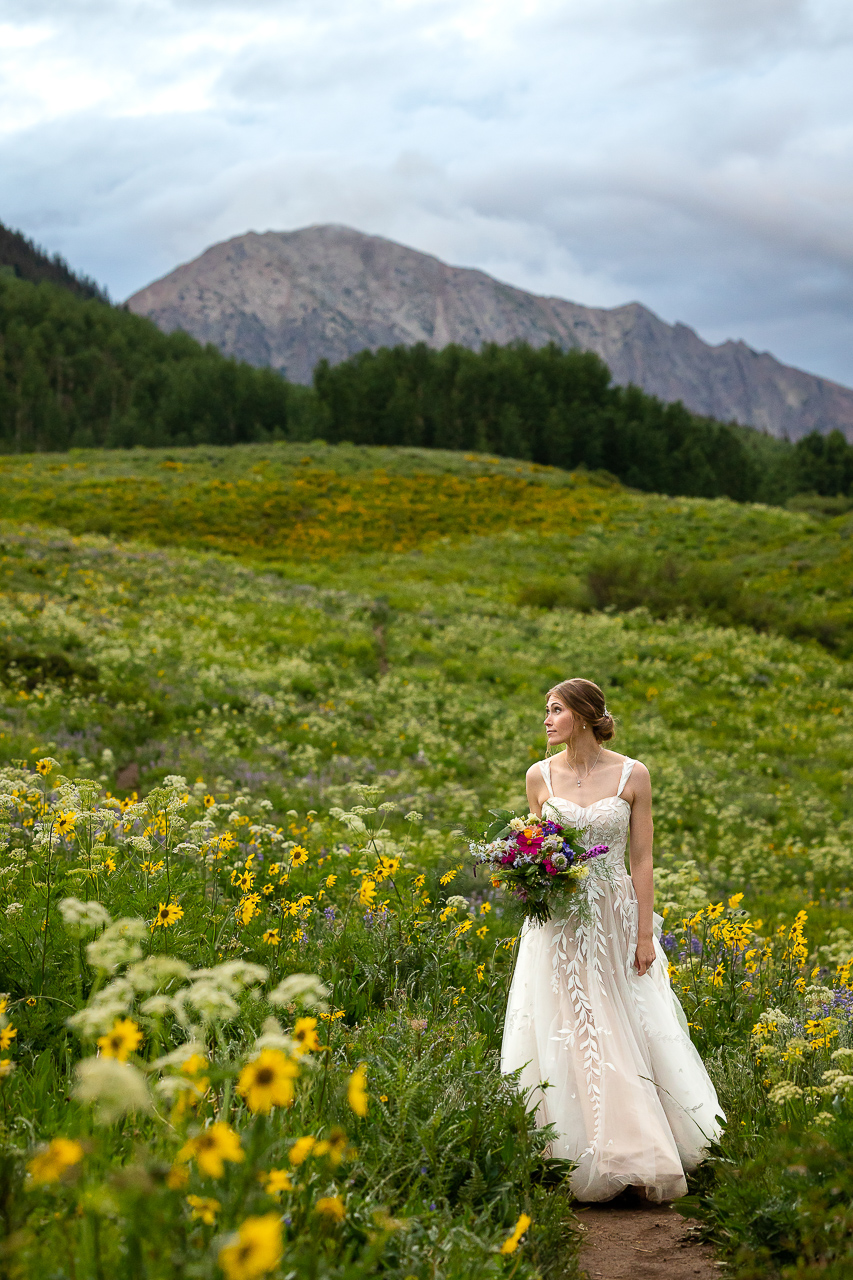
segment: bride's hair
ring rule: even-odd
[[[584,722],[590,725],[597,741],[603,743],[613,738],[615,733],[614,719],[607,709],[603,692],[599,686],[593,682],[582,678],[573,678],[562,682],[549,690],[547,697],[555,696],[565,703],[567,707],[581,717]]]

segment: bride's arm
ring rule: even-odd
[[[538,764],[534,764],[527,772],[526,779],[526,790],[530,812],[540,817],[543,802],[547,792]]]
[[[631,779],[633,794],[630,828],[630,869],[638,903],[638,938],[636,954],[636,966],[639,976],[644,976],[655,957],[653,942],[653,828],[650,778],[647,768],[637,761],[632,771]]]

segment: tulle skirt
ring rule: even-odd
[[[642,979],[636,973],[637,904],[632,881],[624,874],[614,887],[600,886],[591,926],[574,925],[571,919],[524,925],[508,1001],[500,1067],[506,1074],[520,1069],[519,1082],[540,1125],[553,1123],[558,1134],[550,1154],[575,1162],[570,1188],[581,1201],[608,1201],[627,1186],[641,1186],[652,1201],[672,1200],[686,1193],[685,1172],[697,1167],[720,1132],[722,1118],[714,1087],[690,1038],[685,1014],[670,986],[667,959],[659,940],[662,917],[655,916],[655,963]]]

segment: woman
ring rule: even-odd
[[[671,1200],[687,1193],[684,1173],[702,1161],[711,1140],[719,1137],[721,1118],[715,1090],[691,1041],[684,1013],[669,984],[668,963],[659,941],[662,918],[653,913],[651,784],[647,767],[604,747],[614,735],[614,724],[598,685],[577,677],[555,687],[547,695],[545,725],[549,748],[564,744],[566,750],[531,767],[526,778],[531,813],[554,815],[581,831],[584,847],[606,843],[614,883],[593,882],[591,923],[573,923],[572,914],[540,926],[527,921],[522,929],[504,1030],[501,1067],[504,1072],[520,1071],[520,1086],[531,1098],[540,1124],[553,1123],[558,1134],[551,1154],[576,1162],[570,1185],[579,1201],[607,1201],[628,1187],[640,1187],[651,1201]],[[630,831],[630,877],[625,868],[625,853]]]

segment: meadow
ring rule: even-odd
[[[850,1268],[851,1136],[851,771],[849,515],[632,494],[603,474],[568,473],[471,455],[310,445],[3,458],[0,539],[0,801],[3,805],[3,1136],[0,1217],[9,1275],[124,1276],[575,1276],[578,1236],[565,1176],[495,1062],[518,922],[488,883],[473,876],[466,843],[497,803],[523,811],[523,772],[542,753],[541,701],[550,683],[578,671],[601,683],[618,718],[617,748],[647,762],[655,785],[657,889],[672,977],[729,1119],[721,1147],[692,1180],[689,1204],[737,1276],[844,1276]]]

